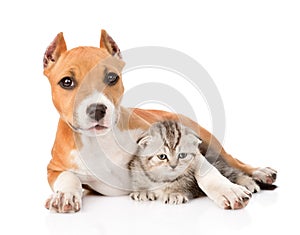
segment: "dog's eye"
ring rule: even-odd
[[[187,157],[187,153],[179,153],[178,156],[179,159],[183,159]]]
[[[75,86],[75,81],[70,77],[65,77],[61,79],[58,84],[64,89],[70,90],[74,88]]]
[[[110,86],[111,86],[115,85],[118,81],[119,79],[119,75],[115,73],[111,72],[110,72],[106,74],[104,79],[104,83]]]
[[[167,159],[167,155],[165,154],[159,154],[161,155],[157,155],[158,159],[162,160],[166,160]]]

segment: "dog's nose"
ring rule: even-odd
[[[86,113],[92,120],[96,120],[97,122],[99,121],[105,116],[107,108],[105,105],[97,103],[96,103],[89,105],[87,108]]]

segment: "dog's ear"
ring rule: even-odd
[[[122,59],[122,56],[119,48],[115,41],[112,38],[106,31],[102,29],[101,31],[100,48],[104,48],[105,49],[113,56],[115,56],[119,58],[120,59]]]
[[[59,33],[48,47],[45,52],[43,62],[44,70],[49,68],[57,61],[61,54],[67,50],[66,44],[63,35],[62,31],[61,33]]]

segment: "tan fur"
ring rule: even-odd
[[[119,106],[120,101],[124,90],[122,82],[118,82],[115,86],[111,87],[105,85],[98,75],[104,73],[103,66],[98,66],[99,63],[106,66],[111,70],[119,74],[121,80],[121,71],[124,65],[119,51],[111,37],[103,30],[100,44],[100,48],[90,47],[78,47],[71,50],[68,50],[62,33],[58,34],[50,46],[45,54],[44,63],[44,74],[48,77],[52,90],[52,96],[53,102],[61,117],[58,125],[56,137],[52,152],[52,158],[48,166],[48,180],[51,188],[61,172],[79,167],[72,161],[71,151],[82,148],[80,140],[76,139],[76,135],[67,123],[72,124],[74,111],[77,105],[77,102],[83,100],[85,96],[89,95],[92,90],[96,89],[102,92],[112,101],[115,106]],[[220,152],[221,155],[231,166],[239,169],[250,175],[257,169],[247,165],[227,154],[219,142],[213,135],[193,121],[185,116],[158,110],[153,110],[131,109],[120,107],[119,120],[118,126],[120,130],[147,129],[152,123],[164,120],[172,120],[179,121],[184,125],[194,130],[201,138],[203,142],[202,147],[202,151],[206,152],[209,147],[216,152]],[[75,77],[79,85],[72,91],[62,89],[57,85],[63,77]],[[77,89],[81,89],[79,95]],[[83,81],[88,80],[88,82]]]
[[[65,122],[60,119],[58,125],[56,136],[56,139],[54,145],[52,149],[52,158],[47,168],[48,174],[48,181],[51,187],[52,188],[55,181],[59,174],[64,171],[69,169],[73,169],[77,167],[73,162],[72,164],[72,160],[69,156],[71,151],[77,148],[79,148],[82,146],[78,146],[78,140],[77,143],[76,141],[77,145],[76,147],[73,134],[73,132],[70,128]]]
[[[95,73],[103,72],[96,69],[90,72],[99,62],[107,59],[110,55],[105,48],[104,41],[101,48],[89,47],[79,47],[68,51],[61,32],[57,37],[59,45],[55,54],[60,55],[58,60],[55,64],[45,68],[44,73],[49,79],[52,90],[53,103],[62,116],[67,120],[73,121],[73,111],[76,95],[76,89],[70,97],[70,92],[60,89],[57,84],[61,78],[68,76],[75,76],[78,81],[85,79],[87,74],[91,76]],[[203,139],[203,145],[206,150],[210,143],[216,151],[220,151],[221,156],[231,165],[251,175],[257,168],[254,168],[237,160],[225,152],[218,140],[205,129],[190,119],[185,116],[158,110],[151,110],[133,109],[123,113],[125,118],[121,129],[133,129],[140,128],[145,129],[152,123],[164,120],[178,120],[195,131]],[[70,163],[69,155],[70,151],[77,147],[74,142],[73,133],[69,126],[64,123],[61,119],[52,153],[53,158],[50,162],[48,168],[48,177],[51,186],[58,174],[56,172],[67,170],[71,167],[76,167]],[[117,104],[120,100],[123,90],[123,86],[116,90],[103,86],[103,92]],[[87,85],[95,87],[96,80]],[[87,93],[91,90],[88,88]],[[71,70],[74,74],[70,74]],[[133,113],[130,116],[130,111]]]

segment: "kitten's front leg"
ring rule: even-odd
[[[196,163],[195,177],[197,181],[199,186],[206,194],[206,195],[222,208],[227,209],[240,209],[244,207],[248,204],[249,200],[251,197],[251,192],[244,187],[233,183],[223,176],[221,174],[217,169],[213,166],[202,156],[196,158],[197,164]]]
[[[180,192],[174,192],[170,193],[167,193],[163,194],[162,199],[162,201],[166,204],[173,204],[175,205],[185,203],[189,201],[188,196]]]
[[[157,197],[155,193],[150,191],[135,191],[131,193],[130,196],[133,200],[140,201],[153,201],[157,199]]]

